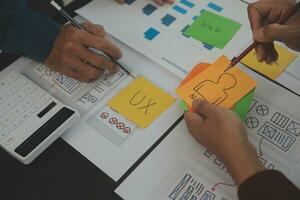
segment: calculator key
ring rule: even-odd
[[[32,114],[28,111],[24,112],[19,118],[21,121],[22,122],[26,121],[31,115]]]
[[[13,99],[17,101],[18,102],[19,102],[26,98],[28,96],[21,91],[18,93],[14,96],[13,95]]]
[[[0,104],[1,104],[7,100],[7,96],[5,92],[0,92]]]
[[[22,105],[24,109],[28,109],[29,108],[35,103],[32,99],[31,97],[27,97],[24,101],[21,102],[21,106]]]
[[[17,127],[18,128],[21,122],[19,120],[15,120],[7,127],[10,132],[14,131]]]
[[[11,85],[9,86],[5,89],[5,91],[6,95],[10,96],[14,95],[17,91],[17,89]]]
[[[34,113],[38,111],[41,107],[41,105],[42,104],[38,103],[34,105],[30,108],[30,112]]]
[[[50,100],[52,98],[47,95],[46,95],[41,99],[41,103],[44,104],[48,103]]]
[[[10,132],[9,129],[5,128],[6,129],[0,129],[0,141],[4,139]]]
[[[7,109],[6,109],[2,106],[0,104],[0,118],[3,116],[5,116],[3,115],[7,113]]]
[[[5,115],[1,118],[0,117],[0,121],[4,126],[8,126],[11,122],[13,122],[14,119],[16,119],[9,113]]]
[[[14,82],[20,77],[18,73],[11,73],[7,75],[4,80],[5,80],[10,83],[13,83]]]
[[[4,126],[1,122],[0,124],[0,130],[3,130],[4,128]]]
[[[16,89],[20,89],[24,87],[24,86],[29,82],[21,77],[17,79],[13,84],[13,85]]]
[[[17,101],[11,98],[3,104],[3,107],[8,110],[11,110],[17,103]]]
[[[11,114],[15,117],[17,117],[24,113],[25,111],[25,109],[20,105],[17,106],[11,110]]]
[[[14,142],[16,139],[16,137],[10,136],[9,137],[5,137],[3,143],[3,145],[7,146]]]
[[[36,87],[35,86],[31,84],[27,84],[23,89],[23,91],[25,94],[29,94],[35,91],[36,89]]]
[[[40,90],[36,90],[32,95],[36,100],[38,100],[44,96],[46,94],[44,92]]]
[[[4,90],[7,86],[8,88],[8,85],[10,85],[7,81],[3,80],[0,80],[0,90]]]

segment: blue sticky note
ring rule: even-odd
[[[173,10],[174,10],[182,14],[186,14],[187,12],[187,10],[177,5],[175,5],[173,6]]]
[[[148,40],[150,41],[154,39],[160,32],[155,29],[151,27],[152,28],[150,28],[144,33],[144,37]]]
[[[157,7],[151,4],[146,5],[143,9],[143,12],[144,14],[149,16],[150,15],[157,9]]]
[[[218,12],[220,12],[224,9],[222,7],[218,5],[211,2],[207,5],[207,6],[212,9]]]
[[[162,23],[163,24],[167,26],[171,25],[176,19],[175,17],[169,14],[166,15],[161,19]]]
[[[180,4],[181,3],[186,6],[190,8],[192,8],[196,5],[188,0],[180,0]]]

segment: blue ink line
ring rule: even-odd
[[[181,3],[186,6],[190,8],[192,8],[196,5],[188,0],[180,0],[180,4]]]
[[[143,12],[144,14],[149,16],[150,15],[157,9],[157,7],[151,4],[146,5],[143,9]]]
[[[160,32],[155,29],[151,27],[152,28],[150,28],[144,33],[144,37],[148,40],[150,41],[154,39],[157,35],[159,35]]]
[[[167,26],[171,25],[176,19],[175,17],[169,14],[166,15],[161,19],[162,23],[163,24]]]
[[[186,14],[187,12],[188,11],[183,8],[178,6],[179,5],[174,5],[173,8],[174,10],[182,14]]]
[[[218,12],[220,12],[224,9],[218,5],[214,4],[215,3],[210,2],[207,6],[212,9]]]

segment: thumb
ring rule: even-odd
[[[273,24],[269,24],[271,25],[267,25],[255,31],[254,32],[254,39],[259,42],[263,43],[267,43],[277,41],[283,42],[287,41],[290,36],[289,26],[287,25]]]
[[[185,122],[186,120],[187,127],[190,133],[194,136],[195,136],[200,132],[202,132],[203,121],[203,117],[197,114],[197,113],[188,112],[184,114]]]

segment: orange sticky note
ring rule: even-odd
[[[256,82],[249,76],[238,68],[236,67],[232,68],[225,72],[225,71],[230,63],[230,61],[226,56],[222,56],[207,69],[195,77],[187,83],[176,90],[181,99],[183,100],[191,107],[194,99],[201,98],[214,104],[229,108],[233,107],[236,103],[252,90],[256,87]]]
[[[200,63],[196,65],[192,70],[185,78],[185,79],[181,81],[180,86],[184,85],[185,84],[191,80],[196,76],[205,70],[210,66],[212,65],[208,63]]]

